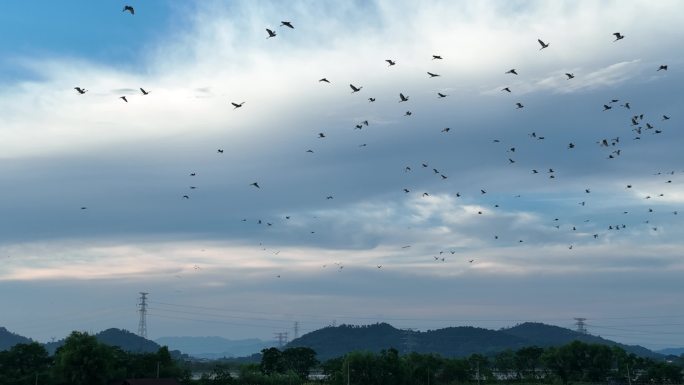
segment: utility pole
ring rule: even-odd
[[[150,293],[144,292],[140,292],[140,298],[139,309],[140,319],[139,317],[138,334],[139,336],[146,339],[147,337],[146,312],[147,314],[147,295]]]
[[[297,339],[299,336],[299,323],[300,322],[296,321],[294,323],[294,339]]]
[[[627,369],[627,373],[628,383],[630,385],[632,385],[630,372],[629,368],[629,364],[626,365]]]
[[[478,385],[480,385],[480,364],[478,359],[477,364],[477,371],[476,376],[477,374],[477,379]]]

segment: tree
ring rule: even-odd
[[[261,350],[262,355],[260,367],[261,372],[268,375],[276,373],[284,373],[285,369],[282,352],[278,349],[274,347],[269,348]]]
[[[544,352],[543,348],[535,346],[531,346],[529,347],[525,347],[520,349],[515,352],[515,363],[516,369],[521,377],[536,379],[537,377],[537,370],[541,364],[541,358]]]
[[[10,350],[0,352],[0,383],[33,383],[36,376],[44,374],[48,371],[51,361],[47,351],[42,345],[36,342],[25,344],[21,343],[13,346]]]
[[[112,361],[112,352],[107,346],[99,343],[95,337],[83,332],[78,332],[74,331],[66,339],[63,346],[58,349],[55,355],[55,370],[58,378],[64,382],[75,385],[93,385],[106,384],[113,372]]]
[[[303,379],[307,378],[311,369],[320,362],[316,359],[316,353],[313,349],[306,347],[296,347],[294,348],[289,348],[283,351],[281,355],[281,358],[283,362],[283,367],[288,370],[291,370]]]

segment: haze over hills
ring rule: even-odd
[[[494,354],[507,349],[517,350],[523,347],[536,345],[542,347],[563,345],[578,340],[587,343],[594,343],[620,347],[629,352],[645,357],[662,358],[662,354],[681,355],[684,350],[675,348],[654,352],[641,346],[623,344],[596,336],[581,333],[557,326],[528,322],[513,327],[496,330],[468,326],[452,327],[422,332],[398,329],[386,323],[361,326],[345,325],[320,329],[306,334],[290,342],[286,347],[309,347],[316,351],[321,361],[341,356],[351,351],[367,351],[378,352],[384,349],[394,348],[403,353],[410,351],[421,353],[435,353],[445,357],[463,357],[474,353],[487,354]],[[275,345],[274,341],[265,341],[256,339],[231,340],[220,337],[164,337],[153,341],[145,339],[125,330],[111,328],[94,335],[99,341],[108,345],[117,346],[129,352],[155,352],[163,345],[168,346],[175,356],[186,354],[197,358],[212,359],[253,356],[263,349]],[[31,339],[12,333],[0,326],[0,350],[5,350],[18,343],[31,343]],[[64,340],[44,344],[50,355],[63,344]]]
[[[538,323],[524,323],[507,329],[493,330],[475,327],[453,327],[422,332],[397,329],[385,323],[363,326],[342,325],[337,327],[327,327],[307,334],[289,343],[286,347],[310,347],[318,353],[319,361],[340,356],[355,350],[378,352],[383,349],[394,348],[401,352],[412,351],[420,353],[436,353],[446,357],[463,357],[474,353],[493,354],[508,349],[516,349],[534,345],[542,347],[561,345],[577,340],[587,343],[595,343],[621,347],[627,351],[641,356],[658,357],[657,353],[640,346],[625,345],[598,337],[555,326]]]
[[[178,350],[193,357],[209,359],[213,359],[250,356],[255,353],[259,353],[263,349],[276,345],[274,341],[266,341],[254,338],[249,339],[233,340],[215,336],[207,337],[194,337],[184,336],[182,337],[162,337],[155,340],[160,345],[167,346],[171,349]]]
[[[660,354],[667,355],[669,355],[680,356],[684,354],[684,347],[680,347],[682,348],[668,348],[655,351]]]

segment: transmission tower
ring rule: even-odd
[[[146,323],[147,303],[147,295],[150,293],[144,292],[140,292],[140,296],[139,311],[138,309],[140,315],[138,329],[138,334],[140,337],[147,338],[147,327]]]
[[[278,333],[274,333],[275,338],[278,342],[278,347],[281,348],[288,342],[288,333],[286,332],[276,332]]]
[[[416,341],[415,340],[415,329],[409,328],[403,330],[403,340],[405,352],[405,354],[408,354],[414,351]]]
[[[297,339],[299,336],[299,322],[295,320],[293,329],[294,333],[294,339]]]
[[[579,317],[578,318],[574,318],[577,332],[583,334],[588,334],[588,330],[587,332],[585,321],[588,319]]]

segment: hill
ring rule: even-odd
[[[594,343],[620,347],[638,355],[648,357],[659,357],[658,354],[640,346],[625,345],[598,337],[555,326],[538,323],[524,323],[507,329],[495,330],[472,327],[453,327],[423,332],[397,329],[385,323],[363,326],[342,325],[337,327],[327,327],[304,335],[290,342],[286,347],[310,347],[318,353],[319,361],[341,356],[355,350],[378,352],[384,349],[394,348],[402,352],[413,351],[421,353],[436,353],[446,357],[463,357],[476,353],[489,355],[508,349],[516,350],[523,347],[536,345],[541,347],[558,346],[577,340],[587,343]]]
[[[162,337],[155,340],[158,344],[167,346],[171,349],[179,350],[186,354],[197,358],[214,359],[236,357],[245,357],[259,352],[263,349],[274,345],[274,343],[252,338],[253,339],[232,340],[220,337]]]
[[[582,333],[572,330],[556,326],[537,323],[528,322],[506,329],[501,329],[500,331],[532,342],[536,345],[542,347],[563,345],[576,340],[587,343],[601,344],[611,346],[617,346],[628,352],[644,357],[658,358],[661,355],[641,346],[635,345],[626,345],[597,336]]]
[[[684,347],[680,348],[668,348],[659,350],[656,352],[664,355],[667,355],[680,356],[684,354]]]
[[[98,341],[107,345],[118,347],[127,352],[143,352],[147,353],[156,352],[161,346],[153,341],[145,339],[133,333],[122,329],[110,328],[94,335]],[[64,339],[57,341],[45,344],[47,351],[52,355],[60,347],[64,344]]]
[[[27,344],[33,342],[32,340],[26,337],[13,333],[9,331],[4,327],[0,327],[0,351],[7,350],[17,344]]]

